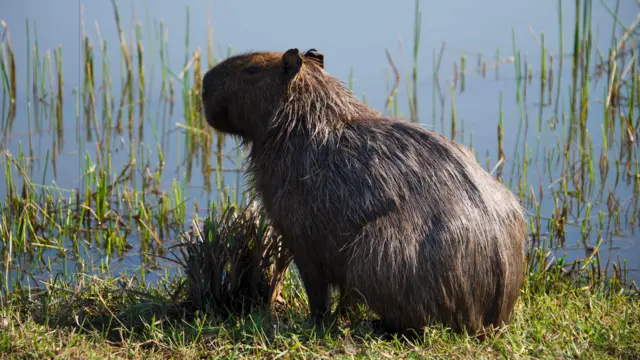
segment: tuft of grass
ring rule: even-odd
[[[185,233],[185,241],[177,245],[182,256],[175,259],[184,270],[186,276],[185,280],[187,289],[186,301],[190,309],[220,313],[232,312],[237,314],[257,306],[269,306],[279,301],[285,274],[292,260],[290,253],[283,246],[279,238],[267,221],[265,214],[259,210],[258,204],[254,202],[239,211],[235,205],[227,205],[220,216],[211,216],[206,218],[202,227],[195,223],[191,231]]]

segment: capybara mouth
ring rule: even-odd
[[[211,99],[203,100],[203,106],[205,110],[205,118],[208,124],[218,131],[232,135],[243,135],[243,131],[233,124],[228,115],[228,110],[226,106],[222,104],[224,101],[215,101]]]
[[[214,104],[214,101],[211,99],[203,100],[203,107],[205,112],[205,116],[207,121],[212,127],[216,128],[220,127],[224,123],[228,123],[228,120],[226,118],[226,111],[223,106]]]

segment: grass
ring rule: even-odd
[[[518,196],[528,212],[529,239],[527,280],[510,327],[482,343],[439,327],[429,328],[418,342],[380,338],[371,328],[364,308],[329,333],[317,333],[306,321],[306,298],[299,280],[283,258],[274,272],[275,256],[255,257],[256,243],[273,250],[274,240],[265,237],[268,220],[230,216],[229,209],[243,208],[254,195],[241,189],[245,150],[207,125],[199,110],[200,83],[205,70],[233,52],[214,53],[212,24],[208,18],[206,50],[194,45],[189,35],[192,22],[201,20],[186,7],[184,43],[170,45],[165,21],[133,18],[129,29],[125,28],[117,0],[111,1],[118,38],[106,39],[98,23],[86,29],[81,7],[81,80],[70,89],[62,68],[67,55],[61,45],[46,50],[38,40],[37,22],[26,20],[27,48],[25,63],[15,55],[8,22],[1,21],[0,54],[1,101],[0,110],[0,161],[5,195],[0,204],[0,353],[12,357],[233,357],[394,357],[458,355],[467,358],[525,357],[640,358],[640,319],[637,288],[623,252],[615,250],[621,238],[636,240],[640,217],[640,162],[638,158],[640,87],[639,24],[619,21],[620,1],[611,6],[604,1],[577,0],[572,8],[573,22],[567,22],[566,8],[558,1],[559,49],[547,48],[553,29],[530,33],[540,48],[533,56],[520,50],[524,39],[511,29],[511,46],[489,55],[456,55],[452,68],[443,62],[447,42],[431,53],[431,96],[422,96],[420,71],[428,66],[421,58],[421,4],[416,0],[411,62],[407,70],[386,50],[389,67],[388,95],[382,112],[424,124],[471,148],[482,165]],[[498,115],[487,123],[496,130],[495,139],[477,138],[460,109],[477,83],[497,85],[494,105],[485,105]],[[211,247],[181,244],[183,231],[191,224],[207,224],[225,232]],[[611,15],[612,31],[609,43],[596,43],[591,22],[595,5]],[[169,63],[170,52],[185,52],[180,64]],[[76,171],[76,181],[58,181],[65,172]],[[578,254],[575,261],[558,256],[570,250]],[[26,72],[27,84],[16,84],[19,71]],[[406,81],[407,102],[400,101],[402,81]],[[16,133],[15,125],[26,123],[27,135]],[[565,28],[573,31],[570,39],[562,38]],[[70,159],[77,160],[77,170],[69,166]],[[179,265],[168,260],[177,253]],[[240,270],[253,268],[249,278]],[[194,177],[203,187],[192,188]],[[351,88],[356,70],[348,77]]]
[[[566,264],[560,262],[548,263],[545,271],[529,273],[514,311],[513,319],[508,327],[482,341],[436,326],[426,329],[417,339],[383,338],[371,328],[368,315],[364,310],[341,319],[335,327],[327,331],[318,331],[307,321],[306,300],[299,278],[290,270],[285,278],[282,296],[284,305],[270,312],[260,307],[231,316],[201,308],[195,311],[191,305],[185,306],[183,300],[189,298],[189,292],[180,286],[185,280],[180,276],[164,278],[156,288],[145,285],[135,277],[103,278],[79,274],[69,281],[52,278],[40,289],[22,289],[12,294],[7,305],[0,312],[0,351],[10,357],[23,358],[53,357],[112,358],[249,358],[350,357],[369,358],[420,357],[507,358],[637,358],[640,354],[640,321],[639,292],[624,291],[613,281],[590,287],[583,271],[568,272]]]

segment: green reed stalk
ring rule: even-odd
[[[559,35],[559,50],[558,54],[559,64],[556,98],[555,103],[555,118],[558,119],[558,109],[560,101],[559,102],[561,87],[561,82],[563,69],[564,55],[564,48],[563,25],[562,4],[562,0],[558,0],[558,13]]]
[[[161,86],[159,98],[160,98],[160,105],[158,108],[158,117],[160,117],[160,111],[162,111],[162,133],[165,133],[166,122],[167,116],[167,111],[169,96],[169,89],[167,83],[167,64],[165,58],[164,45],[164,41],[166,34],[164,22],[160,21],[157,32],[158,36],[159,48],[160,63],[161,73]]]
[[[5,65],[5,59],[1,61],[2,66],[3,80],[6,84],[6,89],[8,90],[10,107],[9,113],[11,114],[9,118],[13,117],[12,114],[15,114],[16,102],[16,96],[17,92],[16,87],[16,77],[15,56],[12,49],[8,27],[4,20],[1,23],[5,32],[5,37],[6,55],[3,55],[3,59],[5,57],[8,64]]]
[[[158,26],[157,34],[159,45],[158,49],[160,61],[161,77],[161,99],[168,97],[167,77],[167,73],[165,59],[164,48],[163,44],[164,34],[164,24],[161,20]]]
[[[516,43],[515,30],[516,29],[512,28],[512,41],[514,57],[514,61],[516,78],[516,101],[518,105],[519,111],[519,121],[518,130],[516,135],[516,139],[514,145],[514,153],[513,157],[517,161],[519,152],[518,151],[519,140],[521,133],[523,122],[523,104],[521,94],[521,88],[522,80],[521,67],[520,52],[517,48]],[[511,183],[513,179],[514,173],[516,169],[516,163],[514,162],[511,169],[511,177],[508,183]]]
[[[353,66],[350,66],[349,70],[348,83],[348,88],[352,93],[354,90],[353,85],[354,79]]]
[[[440,104],[442,108],[441,115],[441,132],[443,133],[445,132],[444,125],[445,104],[440,91],[439,76],[439,72],[445,47],[446,42],[443,42],[438,57],[437,61],[434,61],[435,67],[434,66],[433,76],[434,80],[433,83],[434,89],[434,93],[437,91],[438,95],[440,95]],[[433,112],[435,117],[435,109],[436,106],[435,101],[436,95],[435,97],[435,93],[433,97],[434,101],[434,108]],[[433,130],[435,131],[435,118],[434,119],[434,126]],[[434,53],[435,56],[435,50]]]
[[[118,8],[116,0],[112,0],[113,9],[116,23],[120,39],[120,44],[122,59],[124,61],[126,74],[125,81],[122,91],[120,105],[118,108],[117,119],[117,124],[118,132],[120,132],[121,126],[121,121],[122,109],[125,105],[124,102],[128,95],[129,106],[127,106],[129,111],[128,126],[129,133],[131,138],[132,134],[133,118],[133,77],[132,72],[133,72],[130,53],[128,49],[125,35],[121,25]]]
[[[542,106],[544,100],[544,96],[545,86],[547,82],[547,65],[546,63],[547,57],[545,45],[545,37],[544,32],[541,32],[540,36],[541,46],[541,80],[540,78],[541,84],[541,104]]]
[[[97,122],[95,110],[95,78],[94,71],[93,48],[92,44],[89,41],[88,37],[85,36],[83,45],[84,49],[84,77],[85,81],[83,83],[83,98],[85,117],[86,136],[88,141],[92,141],[91,122]],[[95,131],[98,132],[98,127],[96,126]]]
[[[418,97],[417,93],[418,75],[418,63],[419,49],[421,26],[421,22],[422,14],[419,5],[419,0],[416,0],[415,5],[414,33],[413,56],[412,79],[412,99],[410,102],[410,116],[411,122],[418,123]]]
[[[437,81],[436,58],[436,51],[435,47],[432,51],[432,122],[433,130],[435,130],[436,126],[436,103]]]
[[[568,139],[565,150],[565,157],[568,162],[569,153],[573,137],[573,127],[576,123],[576,118],[577,88],[580,53],[580,0],[576,0],[575,9],[576,7],[575,16],[575,22],[574,39],[572,80],[570,106],[570,119],[568,131]]]
[[[455,98],[455,87],[452,83],[451,90],[451,138],[454,142],[455,141],[456,131],[456,118],[455,101],[454,96]]]
[[[613,16],[613,23],[612,30],[611,43],[610,41],[611,46],[615,46],[616,42],[615,40],[616,36],[616,32],[619,19],[618,18],[620,0],[617,0],[616,3],[615,11],[612,16]]]
[[[500,91],[499,96],[499,113],[498,136],[498,161],[505,161],[506,157],[503,145],[504,134],[503,129],[504,117],[504,113],[502,103],[502,91]]]
[[[152,54],[149,58],[151,62],[151,68],[149,74],[155,74],[155,64],[156,60],[153,54],[157,54],[154,45],[154,39],[152,36],[152,32],[153,28],[150,20],[149,5],[148,1],[145,1],[145,23],[147,34],[147,39],[149,46],[149,53]],[[148,84],[148,94],[146,95],[149,99],[153,98],[153,86],[154,76],[150,76]]]
[[[539,113],[536,120],[537,124],[537,141],[535,162],[538,158],[541,138],[541,124],[543,116],[544,106],[544,99],[545,87],[547,82],[546,71],[546,63],[547,55],[546,57],[545,39],[544,32],[541,32],[540,38],[541,46],[541,72],[540,81],[541,85],[540,96],[540,100]]]
[[[187,4],[186,9],[186,21],[185,42],[185,55],[184,66],[186,67],[189,61],[189,40],[190,20],[190,8]]]
[[[466,63],[466,58],[463,54],[461,57],[461,76],[460,89],[460,93],[463,93],[465,89],[465,83]]]
[[[207,23],[207,62],[208,68],[212,68],[215,64],[215,58],[213,48],[213,28],[210,13],[210,11],[208,16]]]
[[[107,209],[107,188],[106,175],[104,170],[97,170],[96,174],[98,178],[97,181],[98,181],[97,185],[96,194],[97,195],[96,200],[95,208],[98,221],[102,222],[106,213]]]
[[[582,30],[582,36],[580,36],[580,44],[581,54],[580,61],[582,64],[580,92],[580,110],[579,114],[580,138],[580,142],[581,168],[580,172],[581,178],[581,189],[585,191],[585,172],[590,162],[591,152],[587,151],[588,143],[588,136],[586,122],[587,121],[589,97],[589,84],[590,80],[589,73],[589,66],[591,55],[591,0],[585,0],[585,5],[583,9]]]
[[[32,71],[33,75],[32,88],[32,92],[34,111],[34,119],[36,131],[40,132],[39,109],[39,103],[40,101],[38,93],[38,88],[37,84],[39,76],[40,68],[40,59],[36,21],[34,18],[33,23],[34,40],[33,57],[33,69]]]
[[[515,73],[516,83],[516,101],[519,102],[521,97],[521,83],[522,79],[521,72],[521,67],[520,54],[518,50],[517,51],[515,32],[515,30],[512,26],[512,42],[514,58]]]
[[[199,139],[201,162],[201,168],[204,179],[204,184],[206,192],[210,191],[211,158],[209,154],[212,145],[212,131],[204,119],[203,119],[200,106],[193,106],[192,109],[194,119],[197,123],[196,128],[200,134]],[[202,86],[201,52],[200,52],[199,48],[194,57],[193,68],[193,80],[194,78],[192,89],[194,98],[192,100],[194,104],[199,104],[201,100]]]
[[[47,105],[45,101],[46,97],[46,82],[47,78],[46,57],[48,52],[46,50],[43,58],[43,62],[41,65],[41,70],[39,82],[39,90],[40,94],[39,101],[43,104],[41,113],[45,118],[48,109]]]
[[[49,105],[48,112],[48,116],[53,117],[55,116],[55,101],[54,96],[55,92],[54,88],[53,69],[53,64],[50,51],[47,51],[45,55],[45,62],[46,74],[48,82],[48,99]],[[43,81],[43,89],[45,85]]]
[[[64,95],[63,86],[64,83],[63,78],[62,49],[62,45],[59,45],[54,53],[56,65],[57,77],[57,96],[56,115],[58,135],[58,151],[61,151],[63,146],[64,141],[63,128],[63,93]]]
[[[103,40],[101,45],[102,53],[102,109],[102,115],[103,127],[107,130],[104,134],[106,138],[104,146],[105,150],[111,148],[111,136],[113,124],[112,108],[113,104],[113,98],[111,94],[112,84],[111,75],[109,71],[109,67],[107,45],[107,41]]]
[[[8,30],[6,32],[6,41],[7,49],[9,64],[9,74],[11,94],[11,99],[10,97],[11,105],[11,109],[13,109],[12,113],[15,113],[16,101],[17,92],[16,75],[15,55],[12,48],[11,42],[9,37]]]
[[[187,70],[190,60],[189,53],[190,22],[190,7],[186,5],[186,18],[185,41],[185,60],[184,64],[182,89],[184,118],[187,126],[194,127],[194,116],[192,99],[193,101],[192,93],[190,86],[190,80],[189,73]],[[190,178],[191,171],[191,159],[190,155],[195,150],[198,145],[198,142],[192,131],[189,130],[185,132],[185,146],[187,150],[186,156],[189,156],[187,173]],[[194,52],[192,59],[197,56]]]
[[[142,40],[141,24],[138,22],[136,25],[137,47],[138,63],[138,73],[139,81],[138,85],[139,89],[139,127],[138,136],[141,141],[143,139],[144,117],[144,112],[145,108],[144,105],[146,100],[145,97],[145,81],[144,58],[144,50]]]
[[[636,57],[635,48],[632,51],[632,62],[630,63],[631,69],[631,79],[629,82],[631,86],[629,96],[629,113],[630,125],[632,128],[634,134],[636,129],[633,129],[634,112],[636,105],[636,95],[638,91],[637,87],[637,83],[638,79],[636,73],[637,65],[637,61],[633,61]]]
[[[26,55],[27,59],[26,60],[27,64],[31,63],[31,58],[30,43],[31,45],[29,26],[29,20],[25,18],[26,38],[26,44],[27,42],[26,50]],[[27,84],[31,84],[31,68],[27,65],[26,70]],[[26,93],[27,100],[27,104],[31,104],[31,95],[28,90]],[[27,119],[29,126],[31,126],[31,117],[28,115]]]
[[[3,43],[0,43],[0,71],[2,75],[3,89],[3,95],[8,93],[11,98],[11,89],[9,77],[8,72],[8,66],[6,63],[7,59],[7,55],[5,53],[6,49]]]

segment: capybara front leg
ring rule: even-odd
[[[353,311],[357,310],[358,301],[357,301],[356,297],[352,291],[346,290],[343,286],[340,289],[340,295],[338,303],[336,308],[335,315],[336,317],[347,316],[349,312],[353,312]]]
[[[329,294],[329,284],[327,279],[321,271],[320,267],[315,262],[304,260],[299,260],[296,264],[303,282],[308,299],[310,312],[310,316],[315,325],[319,326],[319,325],[323,324],[325,317],[328,313],[330,301]]]

